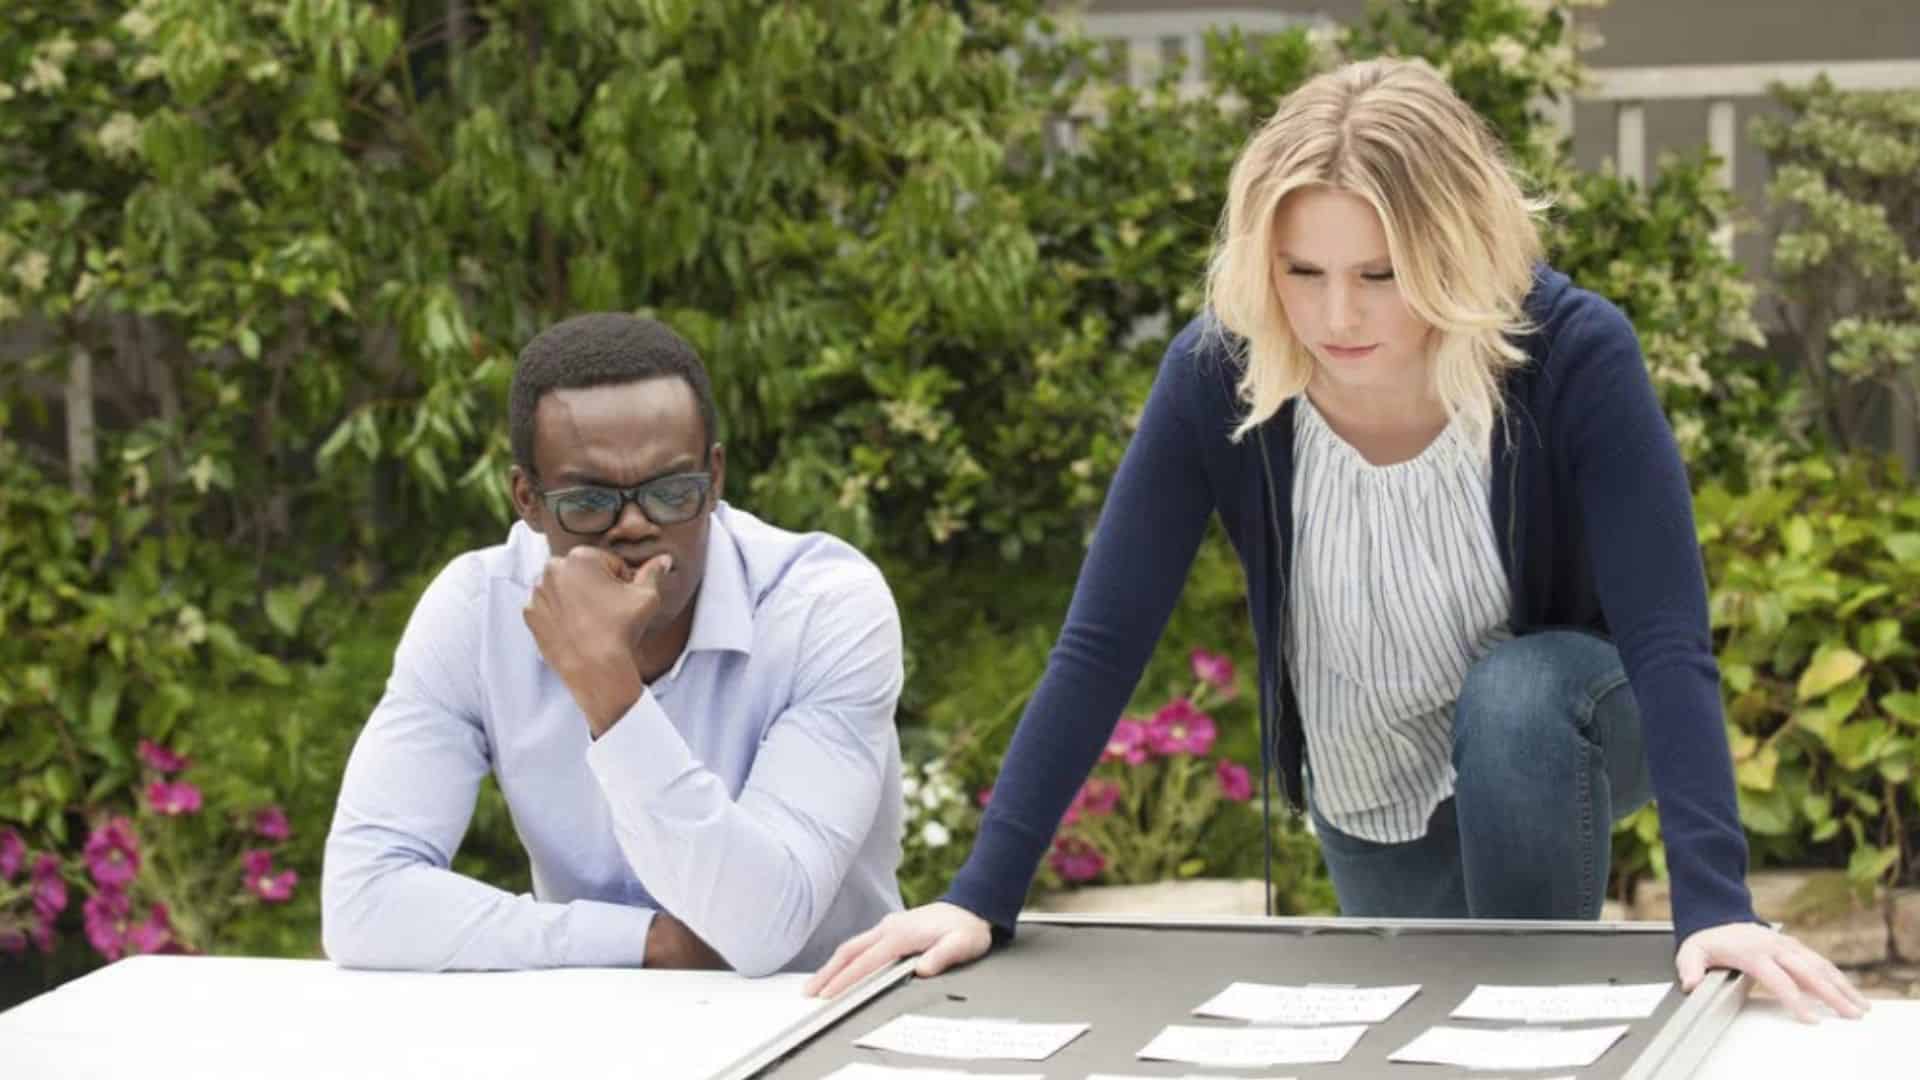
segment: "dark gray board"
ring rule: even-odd
[[[899,980],[838,1022],[744,1074],[775,1080],[819,1080],[849,1062],[963,1070],[986,1075],[1023,1073],[1078,1080],[1095,1071],[1166,1077],[1188,1074],[1425,1080],[1495,1080],[1504,1073],[1389,1062],[1387,1056],[1435,1024],[1497,1028],[1511,1025],[1449,1020],[1447,1016],[1477,984],[1639,983],[1674,980],[1671,932],[1626,924],[1425,922],[1367,922],[1336,920],[1187,920],[1160,922],[1064,919],[1025,922],[1015,943],[984,961],[934,980]],[[1278,983],[1421,984],[1421,991],[1386,1022],[1372,1026],[1342,1063],[1227,1070],[1137,1060],[1135,1053],[1167,1024],[1240,1025],[1191,1016],[1192,1009],[1236,980]],[[1690,996],[1671,991],[1652,1018],[1629,1023],[1628,1033],[1590,1068],[1517,1072],[1516,1079],[1574,1074],[1582,1080],[1686,1076],[1736,1007],[1745,987],[1717,977]],[[957,1062],[857,1048],[852,1041],[896,1016],[905,1014],[1091,1023],[1091,1029],[1045,1062]],[[1691,1039],[1692,1052],[1674,1052]]]

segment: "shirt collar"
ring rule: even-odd
[[[732,651],[751,654],[753,638],[753,615],[740,551],[736,540],[726,525],[727,507],[720,503],[710,518],[704,576],[695,600],[693,621],[682,657],[697,651]]]

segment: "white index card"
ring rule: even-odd
[[[935,1017],[911,1014],[899,1016],[855,1041],[856,1046],[924,1056],[972,1060],[1044,1060],[1090,1028],[1088,1023],[1043,1024],[1014,1021]]]
[[[1480,985],[1449,1014],[1454,1018],[1535,1023],[1563,1023],[1598,1020],[1643,1019],[1651,1016],[1672,986],[1669,982],[1638,984],[1582,984],[1546,986]]]
[[[1389,1056],[1390,1061],[1451,1065],[1476,1069],[1532,1069],[1585,1067],[1591,1064],[1629,1030],[1625,1024],[1598,1028],[1561,1030],[1520,1028],[1497,1030],[1434,1026]]]
[[[982,1074],[953,1070],[918,1068],[904,1068],[862,1063],[845,1065],[828,1076],[824,1080],[1046,1080],[1042,1074]]]
[[[1169,1025],[1135,1055],[1139,1058],[1223,1068],[1258,1068],[1278,1065],[1331,1063],[1341,1061],[1365,1032],[1364,1025],[1306,1028],[1271,1027],[1222,1027]]]
[[[1168,1078],[1137,1076],[1125,1074],[1095,1073],[1087,1075],[1086,1080],[1169,1080]],[[1171,1080],[1221,1080],[1221,1078],[1204,1074],[1184,1074]],[[1287,1077],[1250,1077],[1243,1080],[1297,1080],[1297,1078],[1289,1076]],[[1242,1078],[1234,1078],[1234,1080],[1242,1080]]]
[[[1236,981],[1214,997],[1193,1010],[1195,1015],[1286,1025],[1368,1024],[1386,1021],[1419,990],[1419,984],[1381,987],[1359,987],[1274,985]]]

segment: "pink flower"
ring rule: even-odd
[[[1235,762],[1223,758],[1217,763],[1216,772],[1223,796],[1229,801],[1244,802],[1251,798],[1253,791],[1249,772],[1247,768]]]
[[[0,880],[10,881],[20,870],[25,863],[26,850],[24,844],[15,830],[9,828],[0,832]]]
[[[130,905],[126,894],[116,890],[102,890],[89,897],[83,906],[84,928],[87,939],[94,949],[109,961],[118,960],[126,951]]]
[[[83,854],[91,877],[103,889],[122,889],[137,876],[141,864],[137,840],[130,819],[116,815],[91,831],[83,848]]]
[[[1221,692],[1223,696],[1230,697],[1235,689],[1233,664],[1225,655],[1209,653],[1202,649],[1196,648],[1191,651],[1191,666],[1195,678]]]
[[[1130,765],[1139,765],[1148,759],[1147,727],[1132,719],[1123,716],[1117,723],[1106,747],[1102,752],[1101,761],[1124,761]]]
[[[253,828],[256,834],[270,841],[280,842],[290,839],[290,825],[283,809],[277,805],[270,805],[255,812],[253,819]]]
[[[1097,877],[1104,869],[1106,861],[1101,852],[1090,843],[1074,837],[1061,837],[1056,840],[1052,851],[1048,856],[1050,865],[1067,882],[1085,882]]]
[[[156,903],[151,906],[148,919],[129,928],[124,939],[128,955],[156,953],[171,949],[175,945],[168,910],[164,904]]]
[[[1194,708],[1189,700],[1180,698],[1162,708],[1153,718],[1147,728],[1147,740],[1154,752],[1163,755],[1187,753],[1201,756],[1210,750],[1217,736],[1215,724],[1208,715]]]
[[[144,764],[162,775],[169,775],[185,768],[188,763],[187,759],[167,748],[147,739],[141,739],[136,752]]]
[[[1120,798],[1122,791],[1121,784],[1095,777],[1088,780],[1075,798],[1075,805],[1086,815],[1092,817],[1102,816],[1112,813]]]
[[[256,890],[263,900],[270,902],[285,902],[291,898],[299,877],[295,871],[285,870],[276,875],[264,876],[258,881]]]
[[[202,795],[198,788],[186,781],[171,782],[156,780],[146,788],[146,796],[150,806],[157,813],[168,816],[178,816],[197,812],[202,806]]]
[[[291,898],[298,876],[295,871],[288,870],[275,874],[272,868],[272,856],[270,852],[256,849],[243,853],[246,889],[268,902],[282,902]]]
[[[33,885],[33,900],[36,911],[43,920],[49,921],[67,907],[68,901],[67,885],[62,876],[58,859],[50,853],[43,853],[35,859],[31,873]]]
[[[976,796],[978,805],[983,809],[987,807],[990,802],[994,789],[994,785],[989,785],[978,792]]]

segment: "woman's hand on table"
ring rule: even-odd
[[[1758,923],[1732,923],[1696,931],[1682,943],[1675,960],[1683,991],[1690,991],[1700,983],[1708,968],[1734,969],[1752,977],[1800,1021],[1812,1023],[1819,1019],[1809,996],[1824,1003],[1839,1016],[1859,1019],[1869,1007],[1868,1002],[1838,967],[1799,940]]]
[[[876,971],[912,954],[921,957],[913,972],[919,977],[930,977],[986,954],[992,943],[990,923],[962,907],[944,902],[936,902],[887,916],[873,928],[844,942],[803,987],[806,994],[831,998]]]

